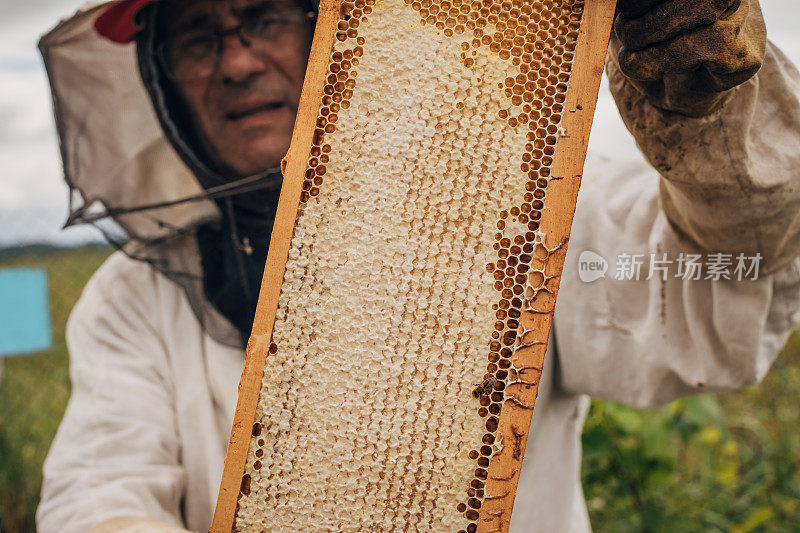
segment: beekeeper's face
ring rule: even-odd
[[[188,108],[203,149],[225,171],[235,176],[249,175],[277,165],[288,149],[300,95],[313,29],[313,14],[302,9],[292,0],[172,0],[165,5],[162,20],[164,38],[159,49],[159,55]]]

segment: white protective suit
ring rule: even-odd
[[[612,63],[607,66],[611,85],[624,119],[649,163],[618,165],[589,156],[575,216],[550,345],[512,519],[513,532],[582,532],[590,529],[580,484],[581,432],[589,395],[645,408],[696,392],[735,389],[759,382],[800,317],[800,75],[779,51],[770,45],[764,66],[755,78],[736,89],[727,104],[712,116],[696,119],[671,116],[653,108],[626,83]],[[243,350],[214,341],[200,324],[184,289],[147,264],[115,253],[91,279],[70,318],[67,331],[73,389],[69,405],[45,465],[42,499],[37,515],[40,532],[123,531],[127,532],[206,531],[212,519],[243,365]],[[197,190],[159,132],[144,91],[136,85],[132,49],[100,42],[91,32],[91,10],[58,27],[42,43],[54,90],[62,145],[73,146],[78,129],[86,142],[103,138],[101,150],[64,150],[66,172],[73,183],[82,182],[85,196],[134,204]],[[765,258],[758,281],[714,280],[685,281],[674,277],[618,281],[609,276],[587,284],[578,279],[578,256],[588,249],[613,262],[619,253],[665,253],[672,259],[691,251],[759,253]],[[211,204],[180,207],[171,220],[189,225],[214,214]],[[122,192],[99,179],[113,169],[118,180],[143,180]],[[94,106],[104,107],[99,117],[88,112]]]

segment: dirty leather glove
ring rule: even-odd
[[[720,108],[731,89],[753,77],[761,66],[766,47],[766,30],[758,0],[619,0],[610,47],[611,60],[616,62],[624,75],[655,107],[694,117],[705,116]]]

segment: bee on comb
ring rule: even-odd
[[[473,397],[479,398],[485,394],[491,393],[494,387],[497,382],[497,378],[491,377],[485,379],[482,383],[475,388],[472,392]]]

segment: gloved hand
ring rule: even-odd
[[[705,116],[721,107],[731,89],[753,77],[762,65],[766,47],[766,29],[758,0],[619,0],[610,47],[611,58],[630,81],[656,107],[694,117]]]

